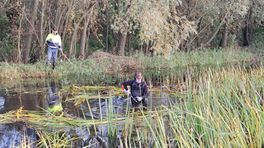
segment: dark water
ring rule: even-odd
[[[110,114],[114,114],[120,117],[126,116],[130,103],[129,99],[119,96],[112,96],[108,98],[101,99],[97,98],[91,99],[87,102],[85,102],[75,107],[73,102],[65,101],[70,96],[64,96],[61,91],[63,87],[68,86],[59,80],[42,80],[27,80],[15,82],[8,82],[0,84],[0,113],[4,113],[10,111],[19,109],[22,106],[24,110],[45,111],[57,104],[62,104],[63,112],[72,116],[75,116],[87,119],[106,119]],[[0,147],[9,147],[18,146],[23,143],[25,143],[25,138],[26,136],[27,142],[34,143],[38,138],[35,130],[30,128],[23,123],[18,123],[14,124],[6,124],[0,125]],[[73,147],[81,147],[96,143],[104,143],[100,145],[107,145],[109,142],[108,134],[109,130],[107,125],[100,125],[95,128],[91,127],[92,130],[86,127],[77,127],[70,129],[65,129],[69,138],[76,136],[79,138]],[[168,106],[170,103],[170,98],[169,94],[162,92],[155,93],[151,92],[148,101],[150,111],[162,105]],[[121,134],[124,127],[121,123],[117,128],[117,136]],[[96,136],[92,131],[96,128]],[[32,144],[32,148],[37,145]]]
[[[13,82],[8,85],[2,84],[4,85],[0,85],[1,86],[0,95],[0,112],[3,113],[13,110],[20,109],[18,108],[23,107],[24,110],[28,110],[41,111],[48,109],[49,104],[53,102],[52,101],[51,99],[59,101],[59,97],[57,93],[58,93],[60,88],[61,88],[60,82],[57,80],[24,80],[26,81]]]
[[[0,89],[0,113],[7,113],[5,112],[16,110],[22,107],[25,110],[40,111],[44,111],[48,109],[52,105],[56,102],[56,103],[60,103],[60,99],[58,93],[61,87],[60,81],[56,80],[25,80],[21,81],[13,81],[1,82]],[[30,145],[35,148],[38,137],[35,130],[29,127],[31,125],[27,125],[24,123],[14,123],[10,124],[0,124],[0,147],[19,147],[24,144]]]
[[[26,126],[24,123],[16,123],[14,124],[1,124],[0,127],[0,146],[1,148],[16,147],[20,147],[22,143],[26,144],[27,143],[28,145],[35,142],[37,140],[37,136],[35,130]]]

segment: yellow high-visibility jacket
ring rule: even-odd
[[[49,34],[48,35],[46,39],[46,41],[49,47],[51,48],[55,48],[60,49],[61,47],[61,39],[60,35],[55,35],[51,33]]]

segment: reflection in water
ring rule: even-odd
[[[59,112],[63,110],[61,102],[59,98],[60,98],[58,93],[58,89],[57,85],[55,81],[50,81],[48,87],[47,101],[48,107],[48,111],[51,112]]]
[[[59,97],[57,93],[57,87],[55,81],[51,81],[49,86],[48,89],[48,105],[51,106],[56,105],[54,104],[58,103]]]
[[[0,99],[0,111],[4,109],[5,102],[5,98],[1,96]]]
[[[7,92],[3,94],[1,93],[4,97],[0,96],[0,112],[3,113],[13,110],[16,110],[21,107],[25,110],[31,110],[38,111],[49,110],[54,111],[54,107],[57,112],[58,108],[55,106],[60,106],[61,108],[60,98],[58,94],[59,86],[59,82],[52,80],[46,80],[42,81],[35,81],[33,82],[29,81],[21,83],[15,84],[14,86],[7,88]],[[35,130],[29,128],[23,123],[17,123],[13,124],[0,124],[0,147],[18,147],[24,144],[29,144],[33,147],[37,147],[32,145],[33,143],[37,141],[37,136]]]
[[[6,94],[3,95],[6,97],[2,98],[0,96],[0,113],[8,112],[8,111],[20,109],[18,108],[23,107],[24,110],[30,110],[39,111],[48,110],[49,108],[59,104],[60,102],[60,98],[58,94],[59,87],[59,81],[53,80],[39,80],[37,81],[27,81],[15,84],[15,85],[6,89],[8,90]],[[3,99],[4,101],[4,105],[2,105],[3,103]]]
[[[85,113],[85,118],[92,119],[90,118],[99,119],[104,119],[108,117],[110,113],[111,114],[117,115],[119,117],[124,117],[128,114],[127,113],[131,107],[131,102],[129,98],[125,98],[117,96],[114,96],[116,97],[105,99],[99,99],[97,98],[88,100],[88,105],[86,102],[82,104],[80,108],[79,113]],[[158,107],[162,106],[169,106],[172,102],[176,103],[175,99],[171,99],[168,93],[164,92],[159,92],[153,93],[155,92],[150,92],[148,100],[149,104],[148,110],[154,110]],[[74,112],[71,113],[76,115],[76,109],[74,114]]]
[[[128,106],[130,102],[128,100],[130,99],[125,99],[121,97],[112,97],[114,98],[106,99],[97,99],[89,100],[89,104],[87,105],[83,104],[81,108],[82,112],[84,111],[86,118],[103,119],[107,117],[108,117],[109,114],[115,114],[121,116],[126,114],[127,106]],[[90,106],[91,110],[89,108]]]

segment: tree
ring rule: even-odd
[[[176,50],[178,50],[181,43],[185,40],[192,34],[196,34],[196,25],[193,21],[189,21],[186,16],[182,16],[178,13],[177,9],[181,6],[182,2],[173,0],[169,1],[148,1],[144,2],[144,7],[141,7],[142,11],[137,19],[139,23],[140,29],[140,37],[144,44],[145,43],[151,42],[153,47],[154,52],[163,54],[167,56],[171,54]]]
[[[117,44],[118,54],[122,56],[126,55],[125,54],[125,48],[128,31],[131,29],[129,25],[132,21],[133,20],[133,16],[131,14],[131,7],[135,6],[134,5],[130,3],[132,2],[131,0],[127,0],[123,1],[115,0],[113,4],[111,9],[113,10],[112,21],[113,19],[112,29],[117,33],[118,39]]]
[[[35,22],[37,18],[37,13],[39,4],[39,0],[34,0],[36,1],[32,1],[33,9],[29,8],[29,10],[32,10],[29,15],[30,17],[30,19],[27,19],[28,23],[27,22],[25,26],[27,29],[28,34],[26,38],[27,38],[26,44],[24,49],[23,50],[22,59],[23,57],[23,62],[26,63],[27,63],[29,59],[29,55],[32,45],[32,40],[34,33],[35,32],[36,33]],[[36,35],[37,38],[37,34],[34,34]],[[29,5],[30,7],[30,4]]]
[[[65,52],[74,57],[84,58],[89,47],[89,40],[96,40],[96,44],[100,43],[100,48],[104,47],[109,51],[117,49],[116,53],[122,56],[126,53],[132,51],[130,44],[132,43],[131,39],[136,39],[133,43],[136,50],[142,49],[147,52],[165,55],[171,55],[177,50],[183,50],[188,51],[205,47],[226,47],[230,45],[230,41],[237,42],[242,41],[244,45],[250,45],[255,29],[263,25],[264,19],[264,0],[157,0],[75,0],[60,0],[56,1],[50,0],[37,0],[33,1],[27,0],[6,0],[0,2],[0,13],[6,15],[9,24],[8,29],[8,45],[13,45],[6,51],[5,59],[13,57],[15,63],[22,60],[25,64],[34,56],[38,59],[44,58],[44,50],[45,37],[50,32],[52,27],[58,28],[63,40]],[[103,37],[105,40],[105,45],[100,41]]]
[[[194,22],[189,21],[186,17],[182,16],[182,17],[177,14],[176,7],[181,5],[181,0],[168,0],[154,1],[156,0],[143,1],[137,0],[139,1],[125,1],[122,3],[118,1],[116,8],[116,13],[113,17],[113,23],[112,28],[119,34],[118,47],[120,55],[124,55],[124,50],[127,34],[128,32],[132,32],[139,29],[139,34],[142,44],[147,44],[151,46],[155,53],[159,53],[167,55],[173,53],[173,51],[177,50],[181,42],[186,39],[192,33],[196,33],[195,26]]]

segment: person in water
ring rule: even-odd
[[[147,106],[148,88],[146,83],[143,79],[142,74],[140,71],[136,71],[138,72],[135,72],[134,79],[132,80],[126,81],[121,83],[122,89],[123,92],[129,96],[130,96],[132,105],[132,107],[139,107],[142,103],[144,108],[148,107]],[[129,92],[128,86],[130,87],[130,91]]]

